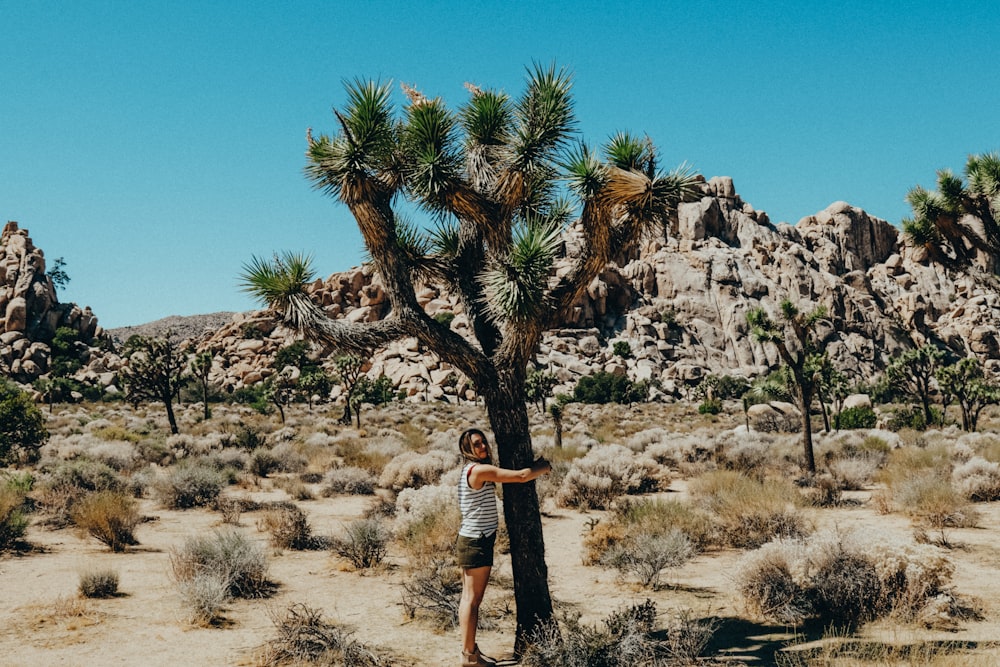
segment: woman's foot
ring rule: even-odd
[[[496,661],[491,658],[482,654],[479,649],[478,644],[471,653],[463,651],[463,658],[462,667],[491,667],[496,665]]]

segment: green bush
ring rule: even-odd
[[[715,415],[720,413],[723,408],[722,400],[718,398],[706,398],[698,407],[699,414],[708,414]]]
[[[633,382],[623,375],[617,375],[603,371],[599,371],[591,375],[581,377],[574,388],[573,397],[575,401],[594,404],[605,404],[611,402],[622,404],[628,404],[645,401],[648,396],[649,385],[646,381]]]
[[[845,408],[836,418],[836,429],[867,429],[874,428],[878,420],[878,416],[872,408],[864,406]]]
[[[23,492],[9,485],[0,486],[0,551],[13,547],[20,541],[27,529],[28,521],[23,510],[25,496]]]
[[[927,423],[923,410],[920,406],[912,405],[906,405],[898,408],[889,418],[886,425],[889,430],[898,431],[905,428],[909,428],[920,431],[926,430],[931,425],[936,424],[941,424],[943,421],[941,411],[932,405],[931,410],[932,424]]]
[[[627,359],[632,357],[632,351],[630,343],[627,341],[616,341],[613,345],[613,354],[616,356]]]
[[[6,379],[0,378],[0,464],[18,460],[29,462],[37,460],[39,448],[48,437],[44,416],[32,400],[31,396]]]
[[[444,311],[440,311],[433,316],[433,319],[437,322],[447,327],[450,327],[452,322],[455,318],[455,314],[450,312]]]

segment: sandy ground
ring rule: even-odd
[[[375,573],[352,571],[328,551],[272,551],[270,577],[280,585],[275,595],[267,600],[237,600],[228,607],[223,625],[207,628],[190,625],[170,577],[169,554],[188,537],[221,526],[219,513],[206,510],[169,511],[145,499],[142,512],[154,519],[136,529],[140,545],[126,553],[116,555],[94,540],[71,531],[32,526],[27,536],[35,552],[0,556],[0,663],[14,667],[57,665],[252,665],[252,651],[275,634],[270,616],[297,602],[322,609],[329,620],[350,628],[360,642],[391,650],[399,665],[458,664],[458,630],[438,632],[424,622],[408,620],[400,602],[405,575],[400,553],[390,552],[389,567]],[[585,622],[595,623],[625,605],[653,599],[662,613],[688,609],[697,617],[716,617],[722,622],[711,649],[739,663],[772,665],[774,652],[794,636],[788,628],[756,624],[741,617],[732,576],[741,552],[724,550],[702,554],[681,568],[665,573],[666,588],[652,592],[618,580],[615,572],[581,564],[582,540],[589,523],[603,514],[556,508],[547,500],[543,517],[552,596],[560,609],[580,612]],[[983,513],[979,528],[948,531],[948,538],[958,546],[950,552],[956,564],[954,583],[959,593],[978,597],[985,607],[985,620],[964,623],[957,632],[930,632],[908,627],[874,625],[864,632],[874,638],[897,642],[945,641],[966,643],[977,652],[1000,658],[998,613],[1000,552],[1000,506],[995,503],[976,506]],[[300,502],[316,534],[336,534],[344,524],[362,515],[371,498],[343,496]],[[905,536],[913,535],[909,521],[897,515],[880,516],[868,505],[811,511],[818,526],[868,527]],[[121,595],[111,600],[83,600],[76,594],[81,569],[102,564],[119,571]],[[514,617],[508,614],[496,630],[480,632],[480,643],[486,653],[501,654],[512,650]],[[244,513],[241,528],[265,545],[268,536],[257,529],[255,513]],[[509,556],[499,556],[498,571],[509,574]],[[284,491],[275,491],[257,498],[284,499]],[[487,597],[502,598],[503,590],[490,588]],[[683,492],[683,482],[676,482],[672,492]]]

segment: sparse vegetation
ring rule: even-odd
[[[350,562],[355,568],[362,569],[371,568],[379,566],[387,555],[387,547],[390,535],[380,518],[367,518],[354,521],[347,525],[343,536],[334,538],[332,545],[333,551]]]
[[[78,589],[81,596],[88,598],[110,598],[118,595],[119,577],[117,570],[107,568],[94,568],[80,572]]]
[[[114,552],[120,552],[138,543],[133,533],[141,518],[134,499],[123,493],[114,491],[96,491],[85,496],[73,507],[72,520],[79,530],[88,534],[107,546]]]

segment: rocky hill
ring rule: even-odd
[[[231,321],[236,313],[229,311],[221,311],[215,313],[187,316],[170,316],[148,323],[107,329],[106,333],[118,344],[125,342],[130,336],[137,335],[153,337],[160,337],[168,335],[181,340],[202,338],[216,331]]]
[[[871,378],[898,352],[931,340],[961,356],[976,354],[994,371],[1000,367],[1000,295],[988,282],[935,265],[922,251],[905,246],[896,227],[842,201],[794,224],[775,224],[739,196],[728,177],[705,181],[701,201],[681,205],[668,237],[648,240],[642,248],[605,269],[560,327],[547,333],[537,353],[537,365],[555,374],[565,392],[582,376],[600,370],[659,381],[660,397],[678,396],[709,373],[761,374],[780,365],[775,350],[750,340],[745,313],[760,305],[775,315],[786,297],[806,309],[824,305],[830,317],[822,338],[835,364],[857,380]],[[198,331],[202,323],[187,331],[199,349],[213,352],[213,380],[229,391],[258,382],[270,375],[274,352],[296,339],[267,312],[238,313],[206,335]],[[459,372],[422,351],[414,340],[396,342],[375,354],[368,372],[372,377],[384,373],[413,399],[475,396]],[[314,282],[312,294],[332,315],[355,321],[374,321],[387,316],[388,304],[380,283],[367,265]],[[471,335],[458,298],[431,284],[417,296],[429,314],[452,313],[451,328],[464,335]],[[98,353],[80,375],[105,381],[121,359]],[[25,291],[16,275],[4,283],[8,302]],[[575,251],[578,230],[571,228],[564,236],[568,255]],[[628,357],[613,354],[614,343],[626,340],[632,352]],[[15,307],[5,330],[24,327]],[[316,358],[331,360],[336,351],[315,349]],[[9,362],[0,370],[24,379],[24,362],[17,376]],[[6,249],[7,264],[26,262]],[[0,358],[10,359],[8,343]]]

